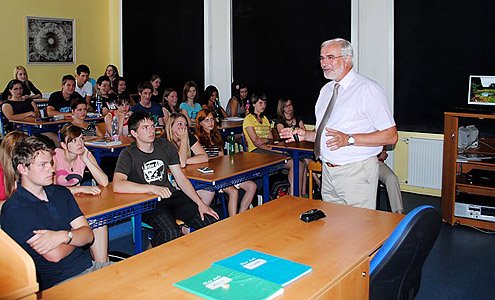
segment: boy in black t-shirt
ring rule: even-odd
[[[113,188],[115,192],[130,193],[152,193],[161,197],[162,201],[158,202],[157,207],[154,211],[144,214],[144,220],[154,228],[155,235],[151,242],[154,247],[180,236],[181,232],[176,222],[178,218],[194,228],[201,228],[215,222],[218,217],[217,213],[204,203],[198,195],[190,182],[182,172],[177,151],[173,145],[164,138],[155,139],[155,130],[153,118],[147,112],[137,111],[130,116],[128,123],[130,133],[136,139],[136,143],[123,150],[119,156],[113,179]],[[177,190],[170,184],[167,174],[167,167],[175,178],[181,190]]]
[[[62,90],[55,92],[50,95],[49,100],[47,106],[47,115],[50,117],[61,114],[67,117],[72,117],[72,114],[70,105],[72,99],[83,98],[79,93],[75,92],[75,86],[76,82],[74,76],[70,75],[65,75],[62,79]]]

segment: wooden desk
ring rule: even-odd
[[[234,132],[234,134],[238,134],[242,133],[243,129],[242,127],[243,123],[243,120],[234,121],[227,119],[223,119],[219,127],[219,130],[223,138],[227,137],[230,133],[230,132]]]
[[[314,142],[310,142],[306,141],[286,143],[282,141],[272,142],[267,145],[274,150],[279,150],[288,153],[292,157],[294,162],[298,162],[300,159],[312,156],[314,151]],[[299,196],[299,163],[294,163],[293,181],[294,183],[294,195]]]
[[[184,170],[185,175],[189,178],[196,190],[203,189],[215,191],[236,184],[259,177],[263,177],[263,202],[269,201],[269,175],[283,168],[284,165],[288,158],[282,155],[253,153],[245,152],[240,152],[233,155],[226,155],[209,160],[207,163],[188,165]],[[214,170],[214,173],[208,174],[204,174],[198,171],[198,168],[208,167]]]
[[[112,183],[105,187],[101,187],[102,191],[100,195],[79,194],[74,197],[92,229],[106,225],[110,225],[134,216],[135,224],[134,228],[135,244],[135,253],[142,253],[142,237],[141,214],[155,208],[158,200],[157,195],[146,194],[114,193]]]
[[[286,196],[211,225],[108,267],[47,290],[42,293],[43,299],[192,299],[193,295],[171,285],[172,284],[203,271],[216,261],[232,255],[247,248],[265,252],[312,266],[313,271],[285,287],[284,295],[276,299],[305,299],[323,297],[330,299],[368,299],[369,279],[368,275],[370,255],[376,251],[397,225],[403,216],[379,211],[357,208],[301,198]],[[305,223],[299,220],[300,213],[316,207],[326,212],[326,218],[310,223]]]
[[[18,125],[21,129],[23,131],[30,135],[38,133],[47,132],[58,132],[59,128],[63,125],[72,121],[72,118],[65,118],[60,120],[52,121],[45,121],[37,120],[32,117],[30,117],[23,120],[14,120],[8,121]],[[99,122],[103,121],[103,117],[92,117],[84,119],[89,122],[93,121],[94,122]]]
[[[27,252],[3,231],[0,228],[0,299],[36,299],[36,293],[39,289],[36,276],[36,272],[34,262]]]
[[[129,146],[134,140],[133,138],[124,136],[120,136],[119,139],[121,142],[121,144],[115,145],[100,145],[88,144],[87,142],[101,141],[106,140],[111,140],[107,138],[96,137],[92,138],[87,138],[85,144],[88,149],[92,152],[96,160],[100,165],[102,157],[118,157],[121,151],[125,148]]]

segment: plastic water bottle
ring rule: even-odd
[[[97,93],[96,98],[96,112],[99,114],[101,114],[102,110],[102,98],[100,93]]]
[[[118,138],[118,119],[116,115],[114,115],[112,120],[111,127],[111,135],[113,140],[117,140]]]
[[[235,154],[235,139],[234,132],[230,132],[230,136],[229,134],[227,141],[228,141],[228,154],[231,155]]]

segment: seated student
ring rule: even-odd
[[[162,201],[158,202],[156,209],[143,215],[143,220],[154,228],[156,234],[151,241],[152,246],[156,246],[181,236],[180,229],[176,222],[176,218],[182,220],[189,226],[196,228],[201,228],[213,223],[218,217],[215,211],[205,204],[195,191],[191,183],[181,170],[179,157],[175,148],[170,142],[163,138],[155,139],[155,133],[154,120],[148,112],[137,111],[130,116],[128,121],[130,133],[135,139],[136,143],[131,145],[122,151],[119,156],[113,179],[113,188],[115,192],[128,193],[151,193],[161,197]],[[167,170],[168,168],[178,183],[180,190],[175,189],[168,180]]]
[[[227,105],[226,110],[227,114],[231,117],[245,117],[246,113],[247,113],[246,108],[247,103],[249,98],[248,97],[248,90],[247,86],[243,83],[237,82],[232,82],[232,96]]]
[[[110,93],[114,93],[115,87],[115,82],[119,77],[119,73],[117,67],[114,65],[110,64],[106,67],[104,75],[102,76],[106,76],[109,78],[110,82],[110,86],[111,88]]]
[[[162,100],[162,94],[161,94],[159,89],[162,81],[159,75],[155,74],[154,73],[151,77],[150,82],[152,86],[153,90],[152,93],[150,100],[152,102],[160,104]]]
[[[82,185],[85,169],[87,168],[95,180],[97,184],[104,187],[108,185],[108,177],[102,170],[97,163],[93,155],[84,145],[84,140],[81,128],[70,124],[65,124],[60,131],[60,148],[56,148],[53,155],[53,166],[55,170],[55,184],[61,185],[66,187],[75,195],[81,193],[95,195],[101,194],[101,190],[98,186]],[[108,261],[108,230],[106,225],[93,230],[95,238],[95,240],[91,248],[94,260],[100,262],[104,262]],[[84,103],[86,101],[81,99]]]
[[[126,86],[126,82],[125,78],[120,76],[120,77],[117,78],[114,83],[114,87],[112,88],[117,97],[129,97],[127,91]]]
[[[12,166],[12,152],[16,144],[28,137],[25,133],[17,131],[11,131],[5,136],[0,144],[0,210],[6,199],[8,199],[13,192],[15,191],[16,187],[17,181],[14,170]]]
[[[47,116],[51,117],[62,114],[66,117],[72,117],[72,114],[70,105],[72,99],[79,98],[83,98],[79,93],[75,92],[75,78],[71,75],[64,75],[62,79],[62,90],[55,92],[50,95],[49,100],[47,106]]]
[[[198,114],[196,121],[196,136],[202,147],[203,147],[209,158],[224,156],[223,145],[224,143],[221,136],[212,111],[203,109]],[[238,184],[239,188],[243,189],[245,193],[241,201],[239,212],[240,213],[248,209],[252,201],[257,189],[256,183],[250,180]],[[237,214],[239,193],[238,191],[234,186],[230,186],[222,190],[228,195],[229,199],[228,208],[229,216]],[[211,203],[204,202],[209,205]]]
[[[75,92],[79,93],[86,101],[88,108],[90,107],[93,94],[93,87],[91,83],[90,81],[89,83],[90,70],[88,66],[83,64],[76,66],[76,81]]]
[[[140,101],[135,105],[131,107],[131,112],[141,111],[148,112],[153,118],[155,126],[159,125],[160,126],[164,126],[163,117],[163,112],[160,104],[156,103],[150,101],[152,92],[152,86],[147,80],[138,84],[138,93],[140,97]]]
[[[9,99],[3,102],[2,107],[2,111],[4,116],[10,121],[14,120],[17,121],[23,120],[27,118],[34,117],[34,118],[39,117],[39,110],[36,104],[32,99],[28,99],[24,100],[22,96],[23,89],[22,82],[16,79],[9,81],[8,87],[9,95]],[[8,126],[8,130],[10,130],[14,127],[10,123]]]
[[[3,206],[0,218],[3,230],[19,244],[32,258],[35,263],[40,289],[43,290],[76,276],[91,272],[110,263],[92,262],[90,252],[84,247],[93,241],[93,233],[70,191],[66,188],[58,185],[53,185],[53,170],[51,149],[41,139],[31,136],[17,144],[13,152],[13,166],[16,173],[20,178],[20,184],[17,189]]]
[[[249,109],[249,113],[243,121],[243,130],[248,146],[248,152],[267,153],[273,153],[280,154],[280,152],[274,151],[269,147],[267,145],[268,141],[273,139],[270,123],[264,114],[267,99],[264,93],[253,93],[251,99],[251,105]],[[290,194],[293,195],[293,160],[291,159],[286,163],[285,168],[289,170],[288,179],[291,186]],[[301,185],[303,180],[303,165],[299,162],[300,166],[299,179],[299,185]],[[301,186],[299,186],[299,187],[301,191]]]
[[[197,86],[193,81],[189,81],[185,83],[183,90],[182,102],[179,107],[181,109],[181,113],[186,116],[188,125],[192,126],[196,118],[198,112],[202,109],[200,104],[197,103],[198,99]]]
[[[88,106],[85,100],[81,98],[77,98],[72,100],[71,105],[71,109],[73,116],[72,124],[80,128],[83,136],[93,136],[103,137],[104,133],[98,128],[95,122],[89,122],[85,121],[87,116]]]
[[[112,127],[113,120],[116,116],[117,120],[117,130],[116,132],[117,136],[128,136],[129,132],[128,127],[128,119],[132,112],[129,111],[130,105],[130,101],[128,97],[122,95],[117,98],[116,102],[117,108],[116,110],[112,110],[107,114],[106,114],[104,119],[105,121],[106,134],[109,136],[113,136]]]
[[[278,117],[275,121],[275,125],[277,133],[277,138],[283,128],[300,128],[306,130],[306,128],[301,118],[296,115],[295,114],[292,100],[286,96],[285,98],[279,99],[277,107],[277,113]],[[303,174],[307,174],[307,166],[310,160],[311,159],[304,159],[304,169],[302,170]],[[306,176],[303,176],[301,195],[306,189]],[[317,185],[320,186],[320,181],[316,174],[314,174],[313,177]]]
[[[178,97],[177,92],[172,88],[166,88],[163,95],[162,105],[162,109],[164,116],[163,120],[166,125],[169,115],[173,113],[180,113],[181,109],[179,108]]]
[[[186,117],[180,113],[174,113],[169,116],[165,129],[166,135],[169,142],[174,145],[179,155],[181,169],[190,164],[194,164],[203,163],[208,161],[208,156],[194,135],[189,133]],[[197,190],[196,192],[207,205],[211,204],[216,192],[204,190]]]
[[[40,90],[36,88],[32,82],[28,79],[28,75],[26,69],[22,66],[16,66],[14,69],[13,78],[21,81],[23,89],[22,96],[22,100],[33,99],[37,99],[42,98],[42,94]],[[9,95],[8,84],[1,95],[1,100],[5,100],[9,99]]]
[[[110,92],[111,90],[111,83],[110,79],[106,76],[100,76],[97,80],[97,88],[96,97],[92,101],[92,108],[95,112],[97,109],[96,105],[99,97],[102,106],[101,109],[101,113],[104,117],[110,110],[115,110],[116,108],[115,102],[116,96],[115,94]]]
[[[215,118],[227,118],[228,116],[227,112],[222,108],[219,99],[219,94],[218,90],[215,86],[211,85],[205,89],[203,96],[202,105],[202,109],[207,109],[215,113],[216,114]]]

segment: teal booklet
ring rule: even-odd
[[[220,266],[273,282],[285,286],[306,274],[312,271],[312,268],[309,266],[254,250],[247,249],[237,254],[222,260],[213,263],[213,266]]]
[[[175,286],[186,291],[207,299],[271,299],[279,295],[283,294],[284,290],[281,285],[244,273],[214,265],[208,269],[198,274],[181,281],[174,283]]]

